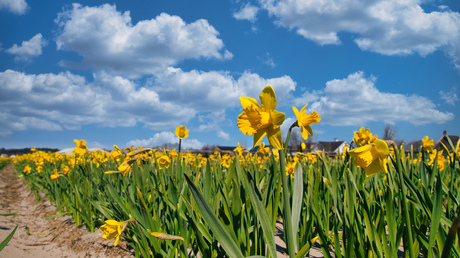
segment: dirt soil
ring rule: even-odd
[[[97,228],[94,233],[89,232],[84,226],[78,227],[69,216],[50,218],[44,217],[56,214],[56,206],[49,201],[44,195],[40,195],[41,199],[38,203],[35,196],[28,188],[26,182],[18,177],[12,163],[0,170],[0,242],[8,236],[17,225],[19,225],[13,237],[6,247],[0,253],[0,257],[8,257],[19,258],[32,257],[36,258],[61,257],[73,258],[78,257],[134,257],[134,251],[121,239],[117,247],[113,247],[114,239],[106,240],[102,238],[102,233]],[[284,255],[285,247],[283,240],[282,224],[278,223],[275,237],[278,249],[278,258],[288,257]],[[310,257],[324,257],[319,246],[315,245],[310,252]],[[3,216],[12,213],[17,215]]]
[[[46,197],[41,201],[37,202],[34,194],[28,189],[25,181],[20,179],[14,169],[13,164],[9,164],[0,171],[0,215],[0,242],[4,240],[18,224],[18,227],[13,237],[6,247],[0,253],[0,257],[12,257],[16,258],[29,257],[39,258],[50,257],[133,257],[134,253],[128,250],[127,244],[122,239],[117,247],[113,246],[114,239],[108,240],[102,239],[102,233],[97,228],[95,233],[89,232],[85,227],[77,227],[69,216],[47,219],[45,216],[56,214],[56,206],[51,204]],[[8,216],[2,215],[16,213],[16,215]]]

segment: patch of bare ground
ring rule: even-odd
[[[12,257],[16,258],[27,257],[41,258],[46,257],[133,257],[134,253],[128,249],[127,243],[121,240],[117,247],[113,247],[113,240],[106,240],[101,237],[102,233],[97,229],[93,234],[83,227],[77,227],[69,216],[47,219],[45,216],[56,214],[56,206],[50,203],[47,198],[37,202],[34,194],[28,189],[25,180],[19,179],[12,163],[0,170],[0,214],[17,214],[10,216],[0,216],[0,241],[6,238],[12,231],[17,224],[18,227],[13,237],[6,247],[0,253],[0,257]]]

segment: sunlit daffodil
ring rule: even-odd
[[[104,233],[102,237],[105,239],[109,239],[116,238],[115,243],[114,241],[114,246],[117,246],[119,242],[122,231],[122,228],[125,222],[124,221],[120,222],[118,222],[114,220],[106,220],[104,225],[100,226],[100,230]]]
[[[370,176],[382,171],[388,172],[386,165],[387,163],[387,155],[389,154],[389,150],[388,146],[386,142],[382,140],[377,139],[371,144],[367,145],[348,151],[349,155],[355,159],[353,163],[355,165],[361,167],[365,169],[366,176]]]
[[[429,152],[431,152],[433,149],[434,143],[433,139],[431,139],[427,136],[425,136],[422,140],[422,146]]]
[[[287,162],[286,169],[286,174],[287,176],[291,175],[289,176],[294,177],[295,167],[296,163],[294,162],[289,162],[288,164]]]
[[[166,155],[162,155],[158,160],[158,164],[160,169],[167,168],[168,168],[171,162],[170,157]]]
[[[86,154],[88,150],[86,145],[86,141],[84,140],[80,140],[74,139],[75,145],[76,143],[76,148],[74,148],[73,153],[74,153],[78,156],[81,156]]]
[[[175,135],[181,139],[187,138],[188,136],[189,131],[185,126],[181,125],[177,127],[176,128]]]
[[[23,172],[27,174],[29,174],[31,171],[31,167],[28,165],[27,164],[24,168]]]
[[[51,175],[50,176],[51,180],[57,180],[58,184],[59,182],[59,178],[60,176],[57,170],[55,169],[53,174]]]
[[[307,105],[305,105],[299,112],[297,108],[296,107],[292,107],[293,111],[294,112],[297,119],[298,126],[302,127],[301,128],[301,134],[303,139],[306,140],[308,137],[308,135],[313,136],[313,132],[310,126],[312,124],[318,123],[321,119],[321,117],[317,114],[316,110],[310,114],[308,114],[305,112]]]
[[[254,135],[254,146],[259,145],[263,137],[266,135],[272,148],[279,149],[283,149],[283,144],[280,130],[280,126],[283,122],[285,118],[285,114],[275,110],[277,103],[275,93],[271,86],[266,86],[259,97],[262,105],[260,105],[255,99],[248,97],[239,97],[244,111],[238,116],[238,128],[246,135]]]
[[[374,142],[377,138],[377,136],[375,135],[373,136],[369,129],[365,129],[364,127],[361,127],[359,131],[355,131],[354,134],[353,142],[354,142],[360,146],[363,146],[370,143]]]

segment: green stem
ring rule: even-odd
[[[394,145],[394,150],[396,163],[397,167],[396,168],[398,172],[399,176],[401,196],[402,212],[403,212],[404,220],[406,225],[404,229],[406,232],[407,239],[404,239],[405,244],[404,242],[405,248],[409,248],[409,257],[416,257],[415,252],[414,254],[413,246],[412,225],[409,214],[409,208],[407,207],[406,194],[406,187],[404,181],[404,177],[403,173],[404,173],[402,166],[398,148]]]
[[[181,139],[179,139],[179,144],[178,153],[180,154],[181,151]],[[179,154],[179,158],[180,156]]]
[[[285,232],[285,236],[287,247],[288,253],[291,258],[295,257],[295,253],[294,236],[292,228],[291,215],[290,196],[287,177],[286,173],[285,162],[285,151],[283,148],[280,152],[280,168],[281,172],[280,175],[282,179],[283,189],[283,196],[284,200],[283,202],[284,206],[283,219],[283,225]],[[289,135],[291,130],[289,130]],[[288,143],[288,138],[287,141]]]

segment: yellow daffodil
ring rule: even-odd
[[[286,174],[287,176],[291,175],[289,176],[294,177],[295,167],[296,163],[294,162],[289,162],[286,166]]]
[[[114,246],[117,246],[119,242],[122,231],[122,228],[125,222],[124,221],[120,222],[118,222],[114,220],[106,220],[104,225],[100,226],[100,230],[104,233],[102,237],[105,239],[109,239],[116,238],[115,243],[114,241]]]
[[[296,107],[292,107],[293,111],[294,112],[297,119],[298,126],[302,127],[301,128],[301,134],[304,140],[308,139],[308,135],[313,136],[313,132],[310,126],[312,124],[318,123],[321,119],[321,117],[317,114],[316,110],[310,114],[308,114],[305,112],[307,105],[305,105],[299,112],[297,108]]]
[[[272,148],[279,149],[283,149],[282,136],[281,138],[280,126],[283,122],[285,118],[285,114],[275,110],[277,103],[275,93],[271,86],[266,86],[259,96],[262,105],[259,105],[255,99],[248,97],[239,97],[244,111],[238,116],[238,128],[246,135],[254,135],[254,146],[259,145],[263,137],[266,135]]]
[[[74,139],[75,145],[76,143],[76,148],[74,148],[73,153],[74,153],[78,156],[81,156],[86,154],[88,150],[86,145],[86,141],[84,140],[80,140]]]
[[[29,174],[31,171],[31,167],[28,165],[27,164],[23,171],[24,173]]]
[[[164,168],[168,168],[171,162],[170,157],[166,155],[162,155],[158,160],[158,164],[160,169]]]
[[[175,135],[181,139],[187,138],[188,136],[189,131],[185,126],[181,125],[177,127],[176,128]]]
[[[50,175],[51,180],[57,180],[58,184],[59,182],[59,178],[60,176],[57,170],[58,169],[54,169],[54,174]]]
[[[370,176],[375,174],[382,170],[383,171],[388,172],[386,167],[387,161],[387,156],[389,153],[389,149],[387,144],[384,140],[375,139],[373,143],[368,145],[365,145],[361,147],[348,151],[351,157],[355,159],[353,163],[355,165],[361,167],[365,169],[366,176]]]
[[[433,149],[434,143],[433,139],[431,139],[427,136],[425,136],[422,140],[422,144],[425,149],[429,152],[431,152]]]
[[[361,127],[359,131],[355,131],[354,134],[353,142],[354,142],[360,146],[363,146],[370,143],[374,142],[377,138],[377,136],[372,134],[369,129],[365,129],[364,127]]]

